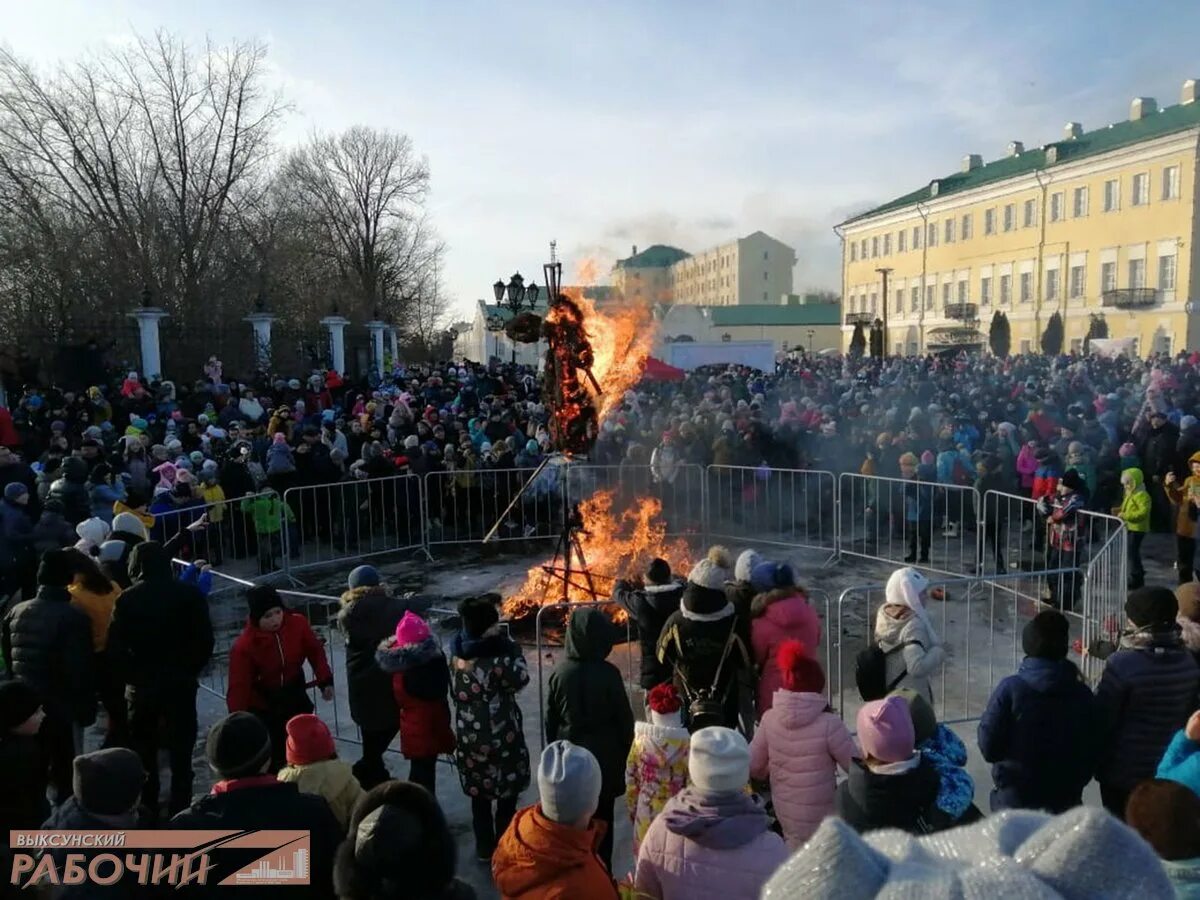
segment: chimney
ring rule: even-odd
[[[638,252],[638,248],[636,244],[632,246],[631,256],[636,256]]]
[[[1189,104],[1197,100],[1197,79],[1187,79],[1183,85],[1181,95],[1181,104]]]
[[[939,193],[940,187],[940,181],[935,179],[930,184],[930,197],[937,197]]]
[[[967,173],[982,166],[982,157],[978,154],[970,154],[963,157],[962,165],[962,172]]]
[[[1024,152],[1024,144],[1020,141],[1013,141],[1008,144],[1007,156],[1012,157],[1017,156]]]
[[[1068,122],[1064,127],[1064,139],[1071,140],[1082,138],[1083,130],[1081,123],[1077,122]]]
[[[1130,121],[1137,121],[1157,111],[1157,105],[1155,99],[1148,97],[1137,97],[1132,100],[1130,114]]]

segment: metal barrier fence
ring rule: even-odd
[[[896,565],[911,565],[951,575],[973,574],[977,571],[976,511],[979,507],[979,494],[973,487],[848,473],[843,473],[838,484],[837,551],[840,556],[853,556]]]
[[[632,508],[638,500],[655,499],[660,505],[659,517],[665,526],[665,537],[697,536],[703,531],[704,513],[704,468],[694,464],[677,464],[671,469],[669,478],[649,465],[597,465],[585,463],[573,463],[567,469],[564,484],[567,502],[572,505],[586,501],[601,490],[612,494],[611,508],[616,513]]]
[[[467,544],[480,544],[530,478],[536,476],[518,502],[508,513],[492,541],[517,541],[556,537],[562,523],[563,464],[550,463],[539,471],[532,468],[508,469],[484,469],[429,472],[424,479],[425,508],[428,525],[427,546]]]
[[[185,532],[184,546],[180,550],[191,559],[201,559],[213,566],[235,567],[244,560],[245,575],[255,571],[255,561],[258,557],[259,537],[254,514],[256,505],[269,501],[270,491],[208,503],[190,501],[170,510],[153,514],[154,522],[148,531],[150,539],[165,543]],[[264,574],[274,570],[261,568],[257,570]]]
[[[342,481],[337,483],[290,488],[284,494],[283,522],[280,531],[282,539],[283,571],[290,572],[311,566],[393,552],[426,548],[424,504],[421,479],[413,474],[380,478]]]
[[[758,468],[714,465],[707,468],[705,483],[705,528],[709,539],[829,551],[831,560],[837,556],[837,493],[833,472],[815,470]]]
[[[929,599],[924,606],[948,658],[929,678],[939,721],[951,723],[977,719],[1000,679],[1015,672],[1023,655],[1021,636],[1024,626],[1042,607],[1040,599],[1050,581],[1073,572],[1070,568],[1048,571],[965,577],[931,577],[931,588],[945,592],[943,600]],[[827,672],[831,681],[836,681],[836,706],[840,716],[851,722],[860,703],[855,686],[847,693],[847,681],[853,686],[857,652],[873,642],[878,609],[887,602],[883,582],[848,587],[838,596],[835,625],[837,657]],[[1088,620],[1083,614],[1067,612],[1073,635],[1083,638]]]

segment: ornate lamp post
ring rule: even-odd
[[[494,283],[493,288],[496,304],[510,313],[509,320],[526,310],[534,310],[540,291],[536,282],[525,286],[523,277],[518,272],[513,274],[506,286],[502,279]],[[516,359],[515,341],[512,347],[511,363],[515,365]],[[493,328],[489,322],[489,330],[498,331],[503,329],[503,321],[498,328]],[[497,356],[498,354],[498,335],[497,337]]]

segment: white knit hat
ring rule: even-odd
[[[742,735],[730,729],[719,726],[711,726],[696,731],[691,737],[689,752],[689,774],[692,784],[703,793],[739,793],[749,781],[750,756],[748,744]]]
[[[730,563],[729,552],[722,546],[712,546],[704,558],[695,564],[688,576],[688,581],[693,584],[706,589],[723,592],[727,581],[730,577]]]
[[[540,806],[544,815],[549,819],[560,824],[573,825],[585,816],[590,816],[596,811],[602,784],[602,775],[598,761],[591,752],[568,741],[559,740],[548,744],[541,754],[537,774]]]

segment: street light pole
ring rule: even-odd
[[[889,276],[893,269],[889,267],[880,267],[875,270],[882,276],[882,303],[883,303],[881,320],[882,324],[882,334],[883,350],[882,357],[886,360],[889,354],[888,329],[888,282]]]
[[[810,328],[807,331],[808,343],[809,355],[811,356],[813,349],[813,345],[814,329]]]
[[[539,289],[536,283],[525,286],[523,277],[517,271],[506,286],[502,279],[494,283],[493,288],[497,305],[507,310],[510,314],[510,321],[518,316],[526,306],[532,310],[536,305],[539,293]],[[511,364],[515,366],[516,360],[515,340],[512,344]]]

